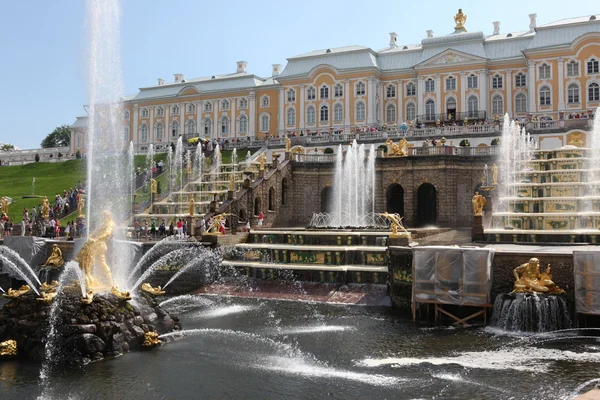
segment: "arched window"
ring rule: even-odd
[[[579,63],[575,61],[570,61],[572,62],[567,63],[567,76],[570,77],[574,77],[579,76]]]
[[[212,120],[209,118],[205,118],[202,123],[203,127],[203,131],[205,136],[207,137],[212,135]]]
[[[343,86],[339,83],[337,83],[334,88],[334,96],[335,98],[339,98],[343,97]]]
[[[414,103],[410,102],[406,104],[406,120],[409,121],[414,121],[416,118],[416,107]]]
[[[495,115],[502,115],[503,113],[503,98],[499,95],[494,95],[492,99],[492,114]]]
[[[406,96],[415,96],[416,92],[416,87],[414,83],[413,82],[409,82],[406,86]]]
[[[296,122],[296,116],[295,109],[290,107],[290,108],[287,109],[286,116],[286,120],[287,120],[286,124],[292,126],[294,126]]]
[[[171,114],[174,115],[179,115],[179,110],[180,110],[178,105],[173,105],[171,108]]]
[[[478,98],[475,96],[470,96],[468,99],[467,104],[468,118],[476,118],[478,114]]]
[[[329,120],[329,111],[328,106],[324,105],[320,107],[320,121],[323,122],[328,122]]]
[[[543,63],[543,64],[539,66],[538,71],[539,69],[539,79],[550,79],[551,75],[551,69],[549,64]]]
[[[391,84],[389,84],[386,88],[386,98],[395,98],[396,96],[396,89],[395,85]]]
[[[162,140],[164,135],[164,128],[163,124],[159,122],[160,123],[155,124],[155,138],[158,140]]]
[[[268,114],[264,114],[260,116],[261,130],[263,132],[267,132],[269,131],[270,119]]]
[[[268,210],[270,211],[274,211],[275,209],[275,191],[273,187],[272,186],[269,190],[268,195]]]
[[[156,108],[156,116],[159,117],[163,117],[164,115],[164,110],[162,106],[160,106]]]
[[[588,85],[588,101],[591,102],[595,102],[600,101],[600,87],[597,83],[593,82]]]
[[[518,87],[525,87],[527,83],[526,82],[526,76],[523,72],[519,72],[515,77],[515,86]]]
[[[446,79],[446,91],[449,91],[456,90],[456,78],[452,76],[451,76],[447,78]]]
[[[123,114],[123,118],[126,120],[129,120],[130,118],[130,112],[127,110],[125,110]]]
[[[248,118],[245,116],[247,115],[243,115],[239,117],[239,132],[240,134],[244,134],[247,133],[248,129]]]
[[[212,103],[209,101],[208,101],[204,103],[204,111],[207,113],[212,111]]]
[[[386,123],[395,123],[396,121],[396,108],[394,104],[388,104],[386,107]]]
[[[572,104],[579,103],[580,99],[579,85],[573,83],[568,86],[568,104]]]
[[[593,58],[591,60],[587,62],[587,73],[590,74],[598,74],[599,72],[599,61]]]
[[[358,121],[364,121],[366,118],[366,110],[365,103],[361,101],[356,104],[356,114],[355,119]]]
[[[364,82],[360,81],[357,83],[356,84],[356,96],[365,95],[366,89]]]
[[[253,213],[257,218],[261,211],[261,202],[259,197],[256,197],[254,201]]]
[[[148,140],[148,126],[144,123],[142,124],[141,124],[139,128],[139,132],[140,140],[145,142],[146,141]]]
[[[329,88],[325,85],[323,85],[320,89],[320,99],[329,99]]]
[[[179,125],[178,121],[174,120],[171,124],[171,138],[177,138],[179,135]]]
[[[295,97],[295,90],[293,89],[289,89],[287,92],[287,102],[295,102],[296,98]]]
[[[316,112],[314,107],[313,106],[309,106],[306,111],[307,115],[306,116],[307,124],[315,124],[316,120]]]
[[[527,112],[527,98],[525,94],[524,93],[520,93],[516,95],[515,100],[515,112],[518,113],[522,113]]]
[[[287,182],[286,178],[283,178],[281,184],[281,205],[284,205],[285,207],[287,200]]]
[[[239,101],[239,108],[242,109],[246,109],[248,105],[248,101],[247,98],[241,98]]]
[[[478,87],[478,79],[477,75],[473,74],[470,74],[467,78],[467,88],[470,89],[474,89]]]
[[[228,135],[229,133],[229,129],[230,121],[228,117],[224,116],[220,119],[220,133],[223,135]]]
[[[456,117],[456,99],[453,97],[449,97],[446,101],[446,109],[448,117],[448,119],[455,119]]]
[[[307,100],[315,100],[316,96],[316,91],[314,87],[310,86],[311,87],[308,87],[306,92],[307,94]]]
[[[196,112],[196,108],[195,104],[191,103],[188,103],[187,106],[187,114],[194,114]]]
[[[501,75],[497,74],[493,76],[492,81],[492,89],[502,89],[503,87],[503,78]]]
[[[338,103],[334,105],[334,122],[342,122],[343,118],[343,106],[339,103]]]
[[[192,119],[191,119],[187,121],[185,126],[186,130],[186,132],[185,132],[188,137],[192,137],[196,136],[196,122]]]
[[[540,89],[539,93],[540,97],[540,105],[543,106],[547,106],[551,105],[551,91],[549,87],[547,86],[542,86]]]
[[[268,96],[266,95],[264,95],[261,99],[261,107],[269,107],[270,103],[270,100]]]
[[[142,108],[141,113],[141,117],[144,118],[148,118],[148,115],[149,113],[147,108]]]
[[[227,100],[222,100],[221,105],[221,109],[224,110],[228,110],[229,108],[229,101]]]
[[[428,99],[425,104],[425,117],[426,121],[434,121],[435,119],[435,103],[432,99]]]

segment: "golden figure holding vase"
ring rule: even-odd
[[[558,294],[564,293],[564,290],[560,289],[552,280],[552,276],[550,272],[550,265],[548,265],[543,273],[540,270],[540,261],[536,258],[531,258],[528,262],[521,265],[514,269],[513,272],[515,280],[513,293],[535,293]]]
[[[477,216],[482,216],[483,210],[484,204],[485,206],[486,201],[485,197],[480,194],[479,192],[475,192],[475,194],[473,198],[472,197],[472,202],[474,210],[474,215]]]

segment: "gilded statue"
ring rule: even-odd
[[[235,191],[235,175],[233,172],[230,176],[230,185],[229,190],[231,191]]]
[[[564,293],[564,290],[560,289],[552,280],[552,276],[550,272],[550,265],[548,265],[543,273],[540,272],[540,261],[536,258],[531,258],[528,262],[516,267],[513,271],[515,280],[513,293],[529,293],[533,292],[537,293],[558,294]]]
[[[151,179],[151,190],[152,194],[157,194],[157,183],[156,179]]]
[[[132,297],[129,291],[120,291],[115,287],[113,286],[111,289],[111,294],[122,300],[130,300],[133,298]]]
[[[153,287],[148,283],[144,283],[141,285],[141,289],[144,293],[145,292],[154,296],[158,296],[163,295],[166,293],[164,290],[162,290],[161,286]]]
[[[90,288],[101,286],[93,274],[94,265],[97,264],[101,267],[108,280],[109,286],[114,286],[111,271],[106,261],[107,242],[112,236],[114,228],[114,224],[110,212],[105,209],[103,224],[94,232],[90,236],[79,252],[75,259],[84,273],[87,287]]]
[[[467,15],[462,13],[462,9],[459,9],[457,14],[454,16],[454,20],[456,24],[455,29],[456,30],[463,30],[465,29],[464,24],[465,24],[467,19]]]
[[[291,152],[294,154],[304,154],[304,148],[301,146],[296,146]]]
[[[0,357],[12,357],[17,355],[17,343],[16,341],[11,339],[3,342],[0,342]]]
[[[484,204],[485,206],[486,201],[485,197],[480,194],[479,192],[475,192],[475,194],[473,198],[472,197],[472,202],[474,210],[474,215],[477,216],[482,216],[483,210]]]
[[[390,237],[394,238],[395,237],[403,237],[410,236],[410,232],[407,231],[402,223],[403,216],[402,218],[399,214],[393,213],[386,213],[388,212],[380,214],[381,216],[387,219],[391,222],[391,233]],[[398,233],[399,230],[404,233]]]
[[[285,137],[285,150],[286,152],[290,152],[291,144],[291,140],[287,137]]]
[[[10,204],[9,199],[5,196],[3,196],[1,200],[1,206],[2,212],[7,215],[8,215],[9,206]]]
[[[155,347],[161,344],[161,341],[159,340],[159,336],[157,332],[147,332],[144,334],[144,338],[143,347],[147,347],[150,348]]]
[[[78,216],[79,218],[83,218],[85,216],[83,212],[84,206],[85,208],[85,196],[84,194],[80,192],[77,196],[77,200]]]
[[[61,249],[59,248],[57,244],[53,244],[52,252],[51,254],[46,261],[42,266],[49,267],[56,267],[54,268],[62,267],[65,263],[63,258]]]
[[[50,211],[49,202],[47,196],[43,196],[41,203],[42,207],[42,215],[43,219],[48,219],[49,215],[49,209]]]
[[[31,290],[30,286],[26,285],[24,285],[19,288],[20,289],[14,290],[10,287],[7,292],[3,295],[3,297],[11,299],[17,298],[30,292]]]
[[[86,295],[86,296],[81,298],[81,303],[86,304],[90,304],[93,302],[94,294],[92,290],[87,290]]]
[[[267,154],[263,153],[258,157],[258,162],[260,166],[260,168],[259,168],[261,171],[264,170],[266,161],[266,155]]]
[[[37,301],[40,301],[48,303],[52,302],[57,295],[57,291],[55,290],[53,291],[43,291],[40,293],[40,297],[36,298]]]
[[[491,168],[492,172],[492,184],[494,185],[498,185],[498,168],[496,164],[494,163]]]
[[[398,142],[400,143],[396,144],[390,139],[386,140],[386,145],[388,145],[390,149],[388,153],[388,156],[393,157],[405,157],[409,154],[407,152],[407,148],[408,142],[403,138]]]
[[[585,140],[581,132],[576,132],[569,135],[567,144],[570,145],[580,147],[584,147],[585,145]]]
[[[195,208],[195,201],[193,195],[190,195],[189,198],[189,216],[194,216]]]
[[[216,234],[216,235],[220,234],[220,229],[227,216],[229,216],[232,214],[226,213],[225,213],[213,216],[212,220],[213,220],[209,227],[208,227],[206,231],[207,233]]]
[[[55,280],[53,280],[50,284],[43,282],[40,287],[40,291],[43,292],[49,292],[57,290],[57,289],[59,285],[57,281]]]

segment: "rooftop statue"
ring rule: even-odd
[[[462,9],[459,9],[457,14],[454,16],[454,20],[456,24],[455,29],[456,30],[462,30],[466,31],[464,24],[465,24],[467,19],[467,15],[462,13]]]
[[[514,269],[513,272],[516,280],[514,284],[514,293],[537,293],[560,294],[565,292],[561,289],[552,281],[552,277],[550,271],[550,265],[548,265],[543,273],[540,272],[540,261],[536,258],[531,258],[528,262],[521,265]]]
[[[110,212],[105,209],[103,224],[94,232],[90,236],[76,257],[76,260],[83,271],[85,276],[86,284],[88,288],[96,288],[104,286],[97,281],[97,277],[93,275],[94,265],[99,265],[102,269],[108,280],[109,287],[114,286],[111,271],[106,261],[107,242],[112,236],[114,228],[114,224]]]
[[[62,252],[58,246],[57,244],[53,244],[52,252],[51,254],[43,265],[43,266],[50,267],[62,267],[65,263],[63,258],[62,256]]]

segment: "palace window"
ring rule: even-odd
[[[123,119],[128,120],[130,119],[130,112],[127,110],[125,110],[123,114]]]
[[[396,89],[394,85],[393,84],[389,84],[386,88],[386,98],[395,98],[396,96]]]
[[[425,106],[425,120],[428,121],[434,121],[435,119],[435,102],[431,99],[430,99],[426,101]]]
[[[212,103],[210,101],[206,101],[208,102],[205,102],[204,106],[204,110],[207,114],[208,113],[212,111]]]
[[[148,140],[148,127],[145,123],[141,125],[140,124],[139,131],[141,141],[145,141],[144,142]]]
[[[174,115],[179,115],[179,110],[180,110],[178,105],[173,105],[175,106],[172,106],[171,110],[171,114]]]
[[[329,99],[329,89],[327,86],[323,85],[320,89],[320,99]]]
[[[365,103],[361,101],[356,104],[356,111],[355,120],[360,121],[364,121],[366,118],[366,110]]]
[[[518,87],[525,87],[527,84],[526,80],[526,76],[524,73],[520,72],[515,77],[515,86]]]
[[[492,99],[492,115],[502,115],[503,113],[503,100],[502,96],[498,95],[495,95]]]
[[[179,124],[176,120],[171,123],[171,138],[177,138],[179,135]]]
[[[406,120],[409,121],[414,121],[416,117],[416,107],[414,103],[411,102],[406,105]]]
[[[246,109],[248,106],[248,99],[246,98],[241,98],[239,101],[239,109]]]
[[[549,65],[545,63],[539,66],[539,79],[550,79],[551,75],[551,72],[550,65]]]
[[[591,59],[591,60],[587,62],[587,73],[590,74],[598,74],[599,72],[599,64],[598,60],[594,59]]]
[[[248,129],[248,118],[244,115],[243,115],[239,117],[239,132],[240,134],[245,133],[247,133]]]
[[[287,102],[295,102],[296,100],[295,95],[295,91],[294,89],[291,89],[287,90]]]
[[[270,119],[268,114],[263,114],[260,119],[261,125],[261,131],[264,132],[268,132],[269,130],[269,125]]]
[[[313,106],[309,106],[307,109],[306,114],[306,120],[307,124],[315,124],[316,120],[316,111],[314,107]]]
[[[220,121],[220,131],[222,135],[227,135],[229,134],[229,130],[230,122],[229,118],[225,116],[223,116]]]
[[[549,87],[547,86],[542,86],[539,93],[540,97],[540,105],[543,106],[547,106],[551,105],[551,91]]]
[[[187,114],[195,114],[196,110],[196,105],[192,103],[188,103],[187,106]]]
[[[159,117],[163,117],[164,115],[164,111],[163,107],[160,106],[156,108],[156,116]]]
[[[478,87],[478,78],[476,75],[472,74],[467,77],[467,88],[470,89],[474,89]]]
[[[492,88],[495,89],[502,89],[503,87],[503,77],[499,75],[495,75],[492,79]]]
[[[468,111],[467,118],[476,118],[478,115],[478,97],[473,95],[468,98],[467,103]]]
[[[185,126],[186,130],[186,134],[188,137],[192,137],[196,136],[196,122],[192,119],[191,119],[187,121]]]
[[[600,101],[600,86],[596,83],[590,83],[588,87],[588,101],[591,102],[596,102]]]
[[[406,86],[406,96],[415,96],[416,94],[416,87],[414,83],[413,82],[409,82]]]
[[[130,134],[129,127],[125,127],[124,130],[124,139],[126,143],[130,142]],[[80,147],[80,145],[76,146],[79,147]]]
[[[450,77],[446,78],[446,90],[448,91],[452,90],[456,90],[456,78],[454,77]]]
[[[147,108],[142,108],[141,111],[141,117],[144,118],[148,118],[148,115],[149,113]]]
[[[435,81],[431,78],[425,81],[425,92],[434,92],[435,90]]]
[[[339,98],[343,97],[343,85],[339,83],[335,85],[334,90],[334,96],[335,98]]]
[[[388,104],[386,107],[386,123],[395,123],[396,121],[396,108],[394,104]]]
[[[155,126],[155,136],[157,140],[162,140],[164,135],[164,128],[163,124],[159,122]]]
[[[287,112],[286,113],[286,117],[287,121],[286,124],[290,126],[294,126],[296,122],[296,116],[295,109],[293,108],[288,108]]]
[[[229,101],[227,100],[222,100],[221,105],[221,110],[228,110],[229,108]]]
[[[567,63],[567,77],[574,77],[579,76],[579,63],[575,61],[570,61],[572,62]]]
[[[568,86],[567,95],[567,100],[568,104],[575,104],[580,102],[580,90],[578,85],[576,84],[571,84]]]
[[[515,100],[515,112],[518,113],[523,113],[527,112],[527,98],[525,94],[524,93],[520,93],[516,95]]]
[[[306,93],[307,91],[307,100],[315,100],[316,96],[316,91],[314,87],[310,86],[309,88],[308,86]]]
[[[334,105],[334,122],[342,122],[343,118],[343,108],[341,104],[339,103],[338,103]]]
[[[266,95],[261,98],[261,107],[269,107],[270,101],[269,96]]]
[[[361,81],[357,83],[356,84],[356,95],[358,96],[365,95],[366,91],[366,85],[364,84],[365,83]]]
[[[324,105],[320,107],[320,122],[328,122],[329,120],[329,111],[328,106]]]
[[[205,137],[211,136],[212,134],[212,120],[209,118],[205,118],[202,123],[203,127],[203,130]]]

